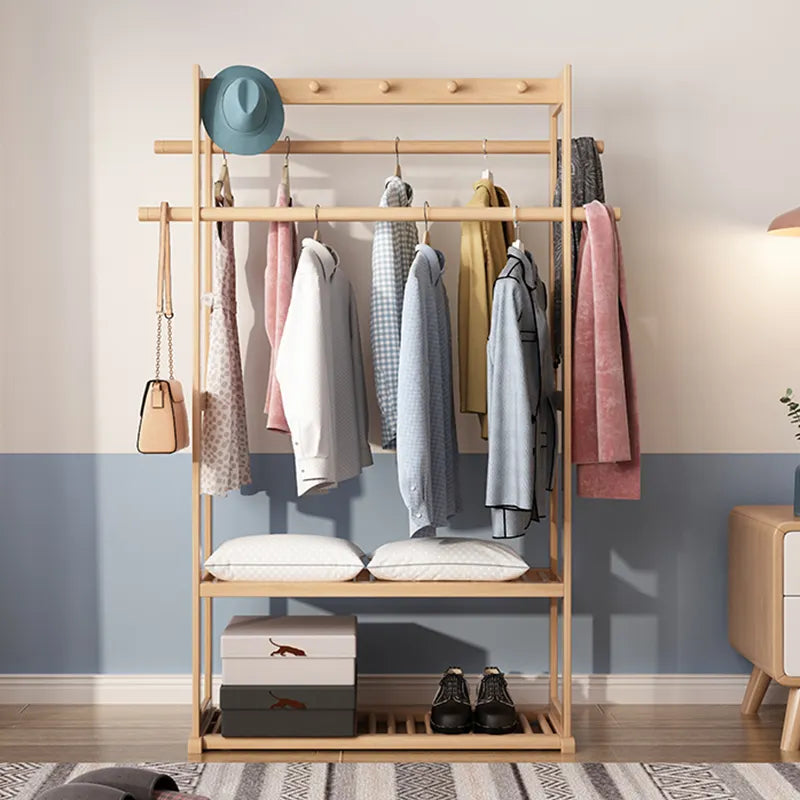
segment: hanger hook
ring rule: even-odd
[[[291,145],[291,141],[290,136],[286,135],[284,139],[286,146],[284,165],[285,167],[289,167],[289,158]]]
[[[487,160],[488,157],[487,152],[487,146],[488,140],[484,137],[482,144],[482,152],[484,160]]]
[[[319,215],[320,205],[316,203],[314,210],[315,222],[315,226],[314,239],[319,242]]]
[[[396,161],[395,176],[402,177],[401,167],[400,164],[399,149],[400,137],[396,135],[394,142],[394,146]]]
[[[520,239],[519,231],[520,227],[518,216],[519,206],[515,204],[513,214],[513,222],[515,237],[516,241]]]
[[[423,205],[424,229],[423,244],[430,245],[429,221],[428,216],[428,211],[430,204],[426,200]]]

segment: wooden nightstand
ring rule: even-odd
[[[800,518],[795,518],[792,506],[738,506],[729,515],[729,586],[728,590],[729,638],[733,647],[754,664],[741,708],[743,714],[756,714],[772,679],[790,688],[781,741],[781,750],[800,750]]]

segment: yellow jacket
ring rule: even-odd
[[[486,351],[489,332],[494,282],[506,264],[508,247],[513,239],[513,226],[511,222],[462,222],[461,261],[459,277],[458,318],[460,409],[463,413],[473,412],[478,414],[482,438],[487,438],[487,364]],[[474,185],[474,194],[467,206],[471,207],[506,207],[510,205],[506,192],[488,179],[482,179]]]

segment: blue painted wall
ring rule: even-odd
[[[134,455],[20,455],[0,454],[0,673],[184,673],[189,671],[189,456],[160,458]],[[726,517],[736,503],[790,503],[795,455],[654,455],[643,456],[643,497],[640,502],[578,501],[575,514],[575,671],[581,673],[726,673],[746,671],[746,664],[728,647],[726,627]],[[545,605],[539,600],[368,600],[351,601],[217,600],[218,628],[235,612],[356,613],[360,619],[360,669],[364,672],[436,672],[453,663],[473,671],[493,662],[511,672],[535,673],[547,668]],[[405,511],[397,490],[394,457],[379,453],[374,467],[329,495],[296,501],[291,455],[254,455],[255,483],[246,495],[233,495],[215,505],[217,538],[271,531],[310,532],[350,538],[366,551],[407,534]],[[461,455],[463,511],[453,520],[453,534],[489,536],[488,511],[482,506],[485,455]],[[545,563],[546,528],[516,542],[531,563]]]

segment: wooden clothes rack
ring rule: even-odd
[[[314,209],[297,207],[214,207],[212,195],[212,155],[220,150],[201,137],[201,102],[208,81],[196,64],[193,70],[192,138],[185,141],[155,141],[156,154],[192,154],[193,200],[191,207],[170,207],[170,221],[192,223],[194,279],[192,421],[192,715],[189,754],[199,754],[206,750],[304,749],[361,750],[550,749],[573,754],[576,745],[572,733],[572,383],[572,222],[586,219],[584,209],[572,207],[572,147],[563,148],[562,207],[551,206],[557,179],[557,139],[570,142],[572,138],[572,72],[568,64],[556,79],[285,79],[275,80],[284,104],[548,105],[550,134],[546,140],[485,141],[291,141],[291,152],[350,154],[395,153],[487,153],[548,154],[550,207],[518,207],[519,221],[563,222],[563,356],[559,379],[562,393],[560,473],[550,499],[549,564],[529,570],[520,580],[499,582],[379,582],[365,573],[348,582],[228,582],[217,580],[203,570],[204,560],[213,552],[212,497],[200,493],[204,367],[207,360],[209,310],[202,305],[202,294],[211,291],[212,253],[212,225],[214,221],[314,221]],[[433,734],[424,709],[376,708],[360,709],[359,734],[351,738],[224,738],[219,731],[219,712],[212,702],[212,602],[219,597],[284,597],[549,598],[549,702],[544,708],[520,710],[520,732],[501,736],[478,734],[447,736]],[[423,208],[323,207],[318,210],[319,221],[424,220]],[[513,208],[430,208],[427,212],[428,221],[512,220]],[[159,221],[159,208],[145,207],[137,211],[141,221]],[[554,265],[551,227],[549,270],[549,287],[554,287]],[[286,153],[286,144],[277,141],[268,153]],[[559,603],[561,607],[561,645],[559,649]]]

